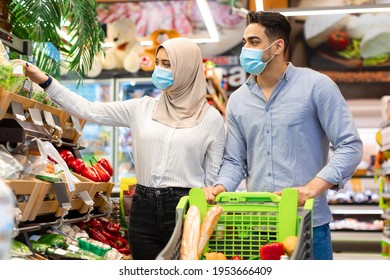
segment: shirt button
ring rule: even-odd
[[[270,132],[270,130],[267,130],[266,133],[269,134]]]
[[[270,173],[268,173],[268,175],[270,178],[272,174]]]
[[[267,153],[268,157],[270,154],[269,150]]]

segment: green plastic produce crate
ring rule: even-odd
[[[243,260],[259,259],[259,250],[262,245],[273,242],[281,242],[288,236],[294,235],[298,237],[298,242],[293,254],[290,258],[298,260],[312,259],[312,215],[313,199],[309,199],[303,207],[297,207],[298,195],[296,189],[292,188],[283,189],[282,196],[266,192],[227,192],[219,194],[216,198],[216,203],[223,207],[223,211],[204,251],[223,252],[228,259],[233,256],[240,256]],[[202,189],[192,189],[188,196],[182,197],[176,209],[177,215],[176,225],[169,242],[156,258],[160,260],[176,260],[180,258],[180,250],[182,231],[186,211],[193,205],[198,206],[203,220],[207,212],[213,205],[207,203]]]

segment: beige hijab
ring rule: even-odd
[[[206,100],[206,79],[204,73],[201,51],[197,45],[189,39],[185,38],[175,38],[164,41],[156,50],[156,54],[161,47],[165,48],[169,58],[174,82],[175,83],[162,93],[155,108],[152,118],[159,122],[175,128],[188,128],[196,126],[202,121],[210,106]]]

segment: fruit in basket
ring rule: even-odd
[[[230,260],[242,260],[240,256],[234,255],[236,256],[231,257]]]
[[[289,257],[291,257],[295,249],[298,242],[298,240],[297,236],[288,236],[283,240],[282,244],[283,242],[284,249],[286,253]]]
[[[280,258],[285,252],[284,246],[282,242],[274,242],[260,246],[260,259],[263,260],[280,260]]]
[[[210,253],[205,253],[204,256],[205,256],[205,260],[227,260],[226,256],[223,253],[219,252],[208,252]]]

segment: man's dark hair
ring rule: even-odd
[[[249,24],[256,23],[261,25],[265,27],[265,33],[268,38],[272,40],[283,39],[285,44],[284,52],[286,53],[288,49],[290,42],[291,30],[291,26],[289,20],[283,15],[277,12],[267,12],[262,11],[258,12],[249,12],[248,17]]]

